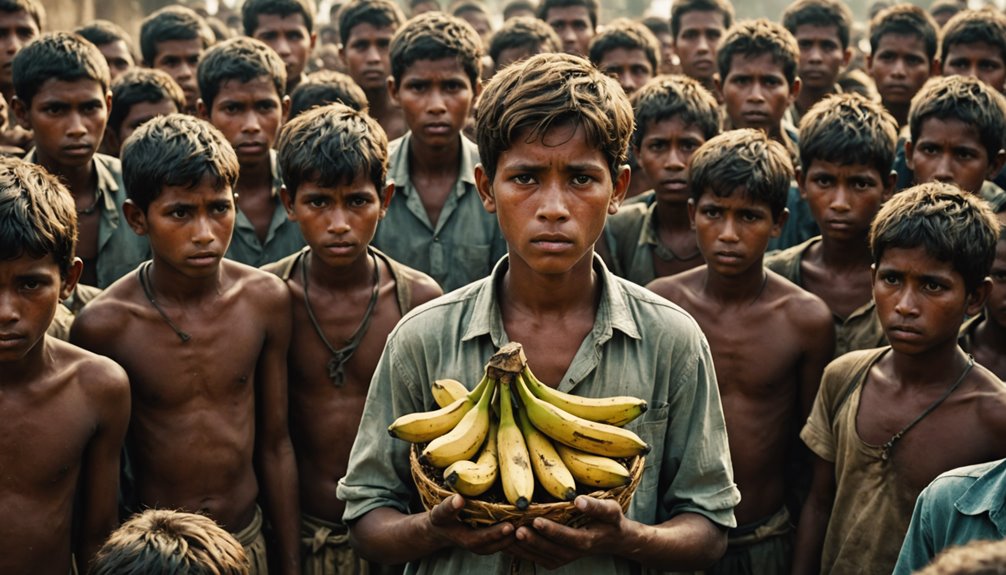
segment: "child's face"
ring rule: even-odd
[[[389,186],[382,201],[369,176],[360,173],[351,184],[332,187],[322,187],[311,181],[301,183],[292,202],[287,189],[283,189],[283,198],[290,220],[297,222],[306,241],[316,256],[327,265],[334,268],[344,267],[366,254],[367,248],[374,236],[378,223],[385,215],[394,187]]]
[[[117,135],[118,141],[115,148],[121,148],[121,146],[130,135],[142,125],[153,118],[179,112],[174,101],[168,98],[165,98],[157,102],[139,102],[132,105],[123,120]]]
[[[800,25],[796,29],[795,35],[800,51],[800,56],[797,72],[803,87],[815,90],[827,90],[832,88],[842,67],[846,65],[851,55],[851,51],[842,48],[837,26]]]
[[[348,74],[365,92],[386,91],[391,68],[389,55],[390,47],[390,42],[396,31],[396,26],[376,27],[368,23],[361,23],[352,27],[346,44],[342,46],[340,52]]]
[[[308,31],[302,14],[295,13],[284,16],[276,14],[258,14],[258,24],[252,36],[268,45],[278,54],[285,64],[288,81],[299,78],[304,71],[305,66],[315,43],[315,36]]]
[[[658,203],[685,205],[690,197],[690,189],[688,184],[690,160],[693,154],[706,140],[702,131],[697,125],[685,123],[679,115],[662,120],[648,123],[639,148],[634,150],[640,167],[653,184]]]
[[[123,40],[117,40],[112,42],[101,45],[97,47],[104,57],[109,67],[112,82],[113,81],[134,66],[135,63],[127,45]]]
[[[40,35],[40,31],[34,19],[26,11],[21,10],[13,12],[0,11],[0,85],[8,86],[12,85],[12,69],[11,64],[17,52],[25,45]]]
[[[996,255],[990,274],[992,282],[988,298],[985,304],[985,313],[988,320],[995,323],[1001,329],[1006,328],[1006,240],[1000,239],[997,244]]]
[[[774,222],[769,204],[750,199],[741,189],[726,197],[720,197],[708,190],[696,200],[689,200],[689,213],[699,248],[710,270],[724,276],[735,276],[745,272],[755,265],[761,266],[764,253],[770,239],[780,234],[785,216]]]
[[[394,101],[401,106],[408,126],[416,143],[437,148],[453,144],[464,126],[479,88],[473,85],[462,65],[453,56],[436,60],[418,60],[408,67],[398,83],[390,80],[391,94]]]
[[[87,78],[70,82],[54,79],[48,79],[42,83],[27,109],[20,100],[15,100],[18,119],[24,128],[33,130],[36,153],[40,162],[50,168],[77,168],[89,164],[102,140],[106,125],[111,95],[103,90],[99,82]]]
[[[710,82],[717,71],[717,48],[726,29],[724,25],[724,15],[717,11],[693,10],[681,15],[678,35],[674,42],[674,48],[679,58],[682,72],[688,76],[706,83]]]
[[[982,41],[969,42],[950,46],[947,53],[943,55],[943,75],[948,76],[958,75],[977,78],[993,89],[1002,92],[1006,83],[1006,63],[1003,59],[1003,55],[997,47]]]
[[[524,44],[524,45],[506,48],[501,50],[497,59],[494,63],[494,69],[498,71],[519,60],[525,59],[542,52],[541,45]]]
[[[195,110],[199,94],[196,73],[199,58],[204,50],[202,40],[196,38],[188,40],[170,40],[158,42],[156,46],[156,55],[152,63],[152,67],[166,72],[178,83],[186,97],[186,107],[190,110]]]
[[[627,95],[631,94],[652,78],[655,73],[643,49],[628,49],[619,47],[607,51],[603,56],[597,66],[602,72],[616,79]]]
[[[553,127],[540,139],[528,143],[524,134],[515,135],[511,147],[499,155],[495,179],[490,180],[480,164],[476,169],[477,185],[487,211],[497,214],[501,230],[508,244],[511,264],[529,268],[541,275],[565,274],[590,255],[594,244],[600,236],[608,214],[615,214],[628,186],[629,175],[627,166],[620,169],[614,182],[606,158],[600,149],[589,141],[581,128],[567,124]]]
[[[953,268],[952,263],[934,258],[922,247],[892,248],[885,250],[875,267],[873,277],[873,293],[880,322],[891,345],[896,352],[912,355],[920,355],[949,342],[956,342],[959,328],[966,314],[973,315],[979,312],[984,301],[985,291],[977,290],[972,294],[967,294],[963,276]]]
[[[906,143],[906,163],[913,172],[915,184],[935,181],[955,184],[966,192],[978,193],[986,179],[992,179],[1002,166],[1002,153],[991,159],[981,139],[977,127],[956,119],[942,119],[930,117],[922,120],[916,141]]]
[[[53,318],[60,299],[70,295],[81,270],[80,259],[76,261],[67,278],[61,278],[59,267],[51,253],[37,259],[25,253],[14,259],[0,260],[0,365],[20,361],[41,341]]]
[[[586,6],[563,6],[549,8],[545,18],[546,22],[555,30],[562,42],[562,50],[567,53],[587,57],[589,44],[595,33],[590,17],[590,12]]]
[[[200,114],[218,128],[233,147],[241,166],[255,166],[270,161],[270,151],[278,134],[289,100],[285,98],[281,99],[271,77],[263,76],[245,82],[235,79],[223,81],[209,110],[203,100],[199,101]]]
[[[815,159],[809,166],[798,173],[798,181],[802,197],[806,200],[814,219],[820,227],[822,235],[838,241],[860,240],[865,242],[873,219],[883,202],[889,198],[893,190],[893,180],[891,174],[881,174],[872,166],[864,164],[841,164]]]
[[[882,102],[886,105],[908,106],[912,98],[929,78],[932,72],[932,65],[928,57],[922,37],[914,34],[887,33],[881,36],[877,44],[877,50],[867,58],[868,71],[875,83]]]
[[[772,54],[766,53],[754,56],[739,54],[733,55],[728,74],[722,80],[722,94],[726,112],[735,128],[751,128],[760,129],[774,137],[779,135],[781,128],[781,121],[788,107],[794,100],[799,89],[799,80],[794,80],[794,86],[790,86],[783,72],[782,66],[774,60]]]

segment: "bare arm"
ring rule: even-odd
[[[821,566],[821,553],[835,495],[835,467],[833,462],[826,461],[818,456],[814,456],[813,476],[810,493],[802,510],[796,536],[793,569],[793,575],[818,574]]]
[[[821,381],[825,367],[830,363],[834,355],[835,339],[835,329],[831,313],[823,301],[818,300],[819,306],[815,306],[814,314],[802,314],[807,324],[805,330],[804,339],[807,344],[799,375],[799,394],[800,422],[806,422],[810,415]]]

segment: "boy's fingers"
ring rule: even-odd
[[[542,523],[540,519],[534,521],[536,525],[534,529],[526,527],[521,529],[517,537],[518,541],[522,548],[530,550],[539,555],[554,560],[564,557],[572,550],[578,547],[574,545],[561,546],[550,540],[547,533],[537,528],[537,524]],[[551,525],[560,526],[550,521],[546,521]]]
[[[430,522],[435,526],[441,527],[456,524],[459,511],[464,507],[464,500],[462,496],[455,494],[440,503],[430,511]]]
[[[616,525],[620,520],[623,514],[621,508],[617,502],[613,500],[602,500],[582,495],[577,497],[574,503],[580,511],[598,521]]]

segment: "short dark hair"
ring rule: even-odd
[[[313,31],[315,13],[314,2],[310,0],[246,0],[241,8],[242,23],[245,35],[252,36],[259,26],[258,15],[276,15],[284,18],[291,15],[300,14],[309,33]]]
[[[550,9],[554,8],[577,7],[583,7],[587,9],[592,29],[596,29],[598,24],[600,7],[597,0],[542,0],[538,8],[538,16],[541,20],[546,21]]]
[[[108,130],[117,135],[122,127],[122,123],[135,104],[142,103],[155,103],[170,99],[175,105],[179,112],[185,109],[186,99],[183,91],[169,74],[158,69],[136,67],[129,70],[112,83],[112,105],[109,113],[107,126]]]
[[[649,29],[655,36],[661,34],[671,34],[670,21],[667,19],[655,16],[651,16],[642,19],[641,23]]]
[[[728,75],[735,55],[742,55],[748,57],[755,57],[765,54],[770,54],[775,62],[780,65],[790,87],[796,78],[796,71],[799,60],[799,48],[793,35],[781,25],[763,18],[748,20],[739,22],[727,31],[717,50],[717,61],[721,80],[725,81]]]
[[[567,124],[576,125],[584,131],[588,142],[603,153],[613,177],[626,160],[628,144],[633,130],[633,119],[631,106],[620,85],[613,79],[603,74],[583,58],[566,54],[549,53],[536,55],[507,67],[491,79],[482,94],[476,113],[477,141],[482,164],[490,180],[494,179],[500,155],[511,147],[518,137],[527,142],[542,138],[550,128]]]
[[[692,157],[689,172],[692,197],[696,202],[706,193],[711,193],[719,197],[729,197],[738,192],[754,201],[765,202],[769,206],[773,219],[777,221],[786,207],[789,189],[794,173],[789,154],[783,145],[767,136],[764,131],[753,129],[742,129],[725,132],[705,142]]]
[[[110,73],[106,60],[98,49],[94,45],[75,34],[64,32],[56,32],[42,35],[17,52],[12,63],[12,73],[15,96],[29,107],[41,84],[50,79],[71,82],[79,80],[92,80],[100,84],[103,94],[108,92],[110,81]]]
[[[815,159],[842,165],[859,164],[872,166],[882,178],[890,174],[896,152],[898,136],[898,126],[896,121],[881,104],[869,100],[857,94],[834,94],[826,97],[811,107],[801,120],[798,139],[801,165],[807,170]]]
[[[364,174],[374,186],[378,195],[383,197],[387,171],[387,137],[379,124],[366,113],[354,110],[345,105],[336,103],[312,109],[292,120],[283,127],[277,140],[278,160],[285,185],[292,199],[303,182],[312,182],[321,187],[348,185]]]
[[[729,0],[680,0],[682,1],[672,3],[670,25],[672,36],[676,41],[681,30],[681,20],[684,15],[690,12],[716,12],[722,15],[724,28],[728,29],[733,25],[735,16],[733,5]]]
[[[352,29],[359,24],[366,23],[376,28],[393,27],[397,29],[406,21],[405,15],[396,3],[390,0],[354,0],[342,6],[338,13],[338,26],[340,38],[340,42],[344,45],[348,42]]]
[[[215,178],[217,187],[234,186],[240,170],[236,154],[223,135],[208,122],[185,114],[176,113],[152,119],[141,126],[125,142],[121,152],[122,174],[128,198],[144,212],[160,194],[164,186],[177,186],[194,187],[206,175]]]
[[[488,49],[489,55],[494,62],[498,61],[501,53],[506,49],[526,47],[533,47],[542,52],[554,52],[559,51],[561,41],[554,29],[540,19],[528,17],[514,17],[504,22],[501,28],[491,36]]]
[[[22,11],[27,13],[35,22],[40,32],[45,29],[46,19],[46,12],[44,6],[38,0],[0,0],[0,12],[11,14]]]
[[[807,25],[823,27],[835,26],[842,48],[849,48],[850,32],[853,22],[853,16],[851,11],[845,3],[837,0],[796,0],[784,10],[782,21],[783,26],[795,36],[799,27]]]
[[[107,20],[98,19],[87,25],[78,27],[74,32],[98,47],[120,41],[124,42],[131,55],[135,53],[135,49],[133,45],[132,39],[126,31],[116,24]]]
[[[365,111],[368,107],[368,102],[365,92],[347,75],[336,71],[323,70],[312,73],[290,93],[291,102],[289,115],[289,121],[312,108],[333,103],[341,103],[357,111]]]
[[[961,2],[958,0],[935,0],[929,7],[929,13],[934,17],[937,15],[944,13],[948,13],[952,16],[965,9]]]
[[[625,18],[620,18],[611,22],[598,34],[591,39],[588,50],[589,58],[593,64],[599,65],[607,53],[618,48],[643,51],[651,67],[654,74],[659,71],[661,51],[659,41],[647,27],[636,21]]]
[[[1006,62],[1006,16],[995,9],[963,10],[951,18],[942,29],[940,47],[940,58],[944,60],[952,47],[961,44],[972,44],[983,42],[995,47],[999,52],[1001,58]]]
[[[482,43],[481,39],[472,27],[464,20],[438,12],[428,12],[415,17],[406,22],[395,34],[390,44],[390,56],[392,76],[396,84],[400,82],[406,71],[416,62],[422,60],[436,60],[446,58],[455,58],[467,74],[473,87],[478,83],[481,71]]]
[[[952,264],[955,270],[963,276],[966,288],[969,293],[979,286],[988,275],[994,262],[1000,227],[997,218],[985,201],[974,195],[960,190],[957,186],[938,182],[929,182],[911,187],[896,194],[882,206],[872,223],[869,238],[874,264],[878,266],[886,250],[892,248],[910,249],[920,247],[932,258]]]
[[[936,56],[937,48],[938,26],[933,17],[920,7],[906,3],[901,3],[886,9],[877,14],[869,23],[869,35],[871,50],[875,54],[883,36],[888,34],[913,35],[923,40],[927,56],[931,63]]]
[[[509,20],[515,12],[527,11],[536,12],[536,4],[528,0],[509,0],[503,7],[502,13],[504,21]]]
[[[26,254],[33,258],[41,258],[51,253],[62,276],[66,276],[73,264],[77,237],[77,215],[72,195],[62,183],[39,165],[12,157],[0,157],[0,260],[16,259]]]
[[[243,83],[262,77],[268,77],[272,82],[280,99],[285,95],[286,81],[287,77],[284,63],[275,51],[259,40],[247,37],[236,37],[216,45],[207,50],[200,59],[197,69],[197,79],[201,97],[207,109],[211,107],[223,83],[234,79]]]
[[[1006,98],[997,91],[976,78],[960,76],[944,76],[931,78],[912,99],[908,119],[909,128],[912,141],[919,141],[923,122],[929,118],[957,120],[976,129],[991,162],[1006,142]]]
[[[143,20],[140,31],[140,44],[141,54],[145,65],[149,67],[153,65],[158,53],[158,43],[175,40],[201,40],[204,49],[214,44],[215,37],[212,31],[206,23],[196,12],[183,6],[171,5],[156,11]]]
[[[719,134],[722,121],[722,111],[714,96],[696,80],[683,75],[666,75],[653,78],[631,96],[635,117],[635,131],[632,144],[637,148],[641,147],[642,141],[651,125],[677,116],[687,125],[694,125],[702,132],[704,139],[708,140]]]

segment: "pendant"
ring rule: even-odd
[[[327,364],[329,378],[336,387],[342,387],[344,384],[344,374],[343,365],[346,359],[343,353],[336,352]]]

